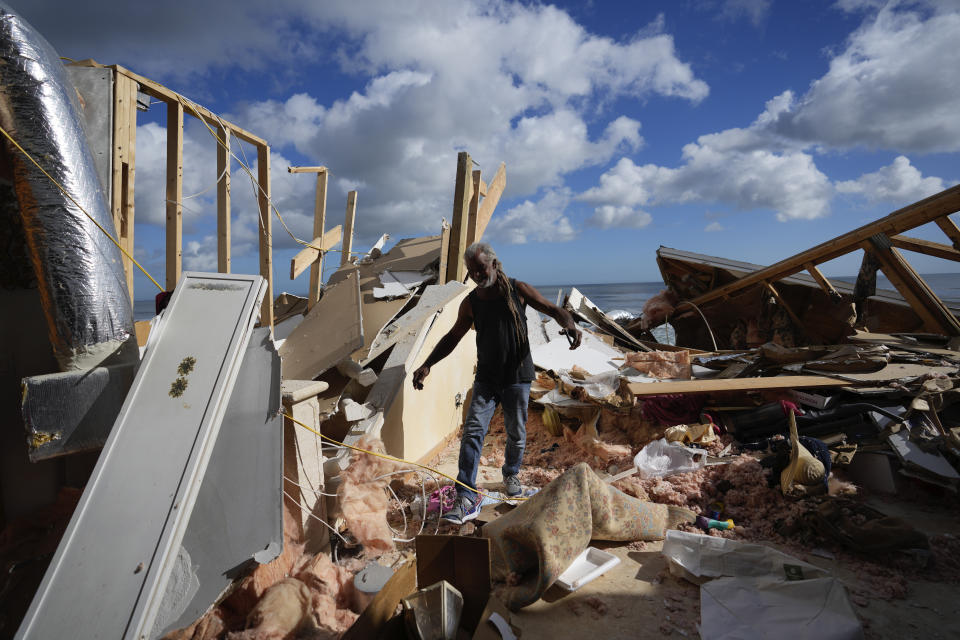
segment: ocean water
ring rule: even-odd
[[[533,285],[549,301],[556,302],[559,290],[566,294],[574,287],[606,313],[615,318],[628,315],[634,317],[640,314],[646,301],[664,288],[663,282],[650,282],[593,284],[565,284]],[[960,273],[953,274],[927,274],[922,276],[935,293],[948,305],[960,307]],[[134,305],[135,320],[147,320],[154,316],[154,300],[137,300]],[[878,274],[877,288],[894,290],[894,288],[882,275]],[[857,276],[846,276],[832,279],[850,282],[854,282]]]

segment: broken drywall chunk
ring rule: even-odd
[[[690,355],[688,351],[652,351],[646,352],[627,353],[625,365],[634,369],[639,372],[651,377],[662,379],[682,379],[687,380],[692,377],[692,371]]]
[[[408,296],[420,285],[434,276],[418,272],[402,271],[394,272],[387,269],[380,274],[380,282],[382,286],[373,288],[373,294],[376,299],[388,299]]]
[[[348,422],[352,422],[365,419],[373,415],[375,409],[367,404],[362,404],[355,401],[352,398],[344,397],[340,400],[339,406],[344,418]]]
[[[363,386],[368,387],[375,383],[378,376],[371,368],[365,368],[350,358],[347,358],[336,364],[337,370],[342,374],[350,378],[355,380]]]

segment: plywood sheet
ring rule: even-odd
[[[357,270],[352,268],[341,282],[327,289],[320,300],[310,311],[306,317],[289,335],[280,349],[285,379],[312,380],[334,366],[364,343],[364,325],[361,315],[361,300]]]

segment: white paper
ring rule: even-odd
[[[723,577],[701,585],[701,622],[706,634],[701,636],[713,640],[753,640],[761,638],[800,640],[859,640],[863,638],[862,628],[848,601],[844,586],[835,578],[769,582],[756,577]]]
[[[673,573],[701,583],[701,635],[712,640],[752,640],[756,638],[788,638],[792,640],[857,640],[863,637],[862,628],[848,601],[844,587],[825,570],[767,546],[705,535],[668,530],[662,551]]]

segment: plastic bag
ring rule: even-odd
[[[634,465],[637,469],[640,476],[644,478],[661,477],[698,470],[704,467],[706,463],[706,453],[701,450],[689,448],[679,444],[668,442],[664,437],[647,445],[634,457]]]

